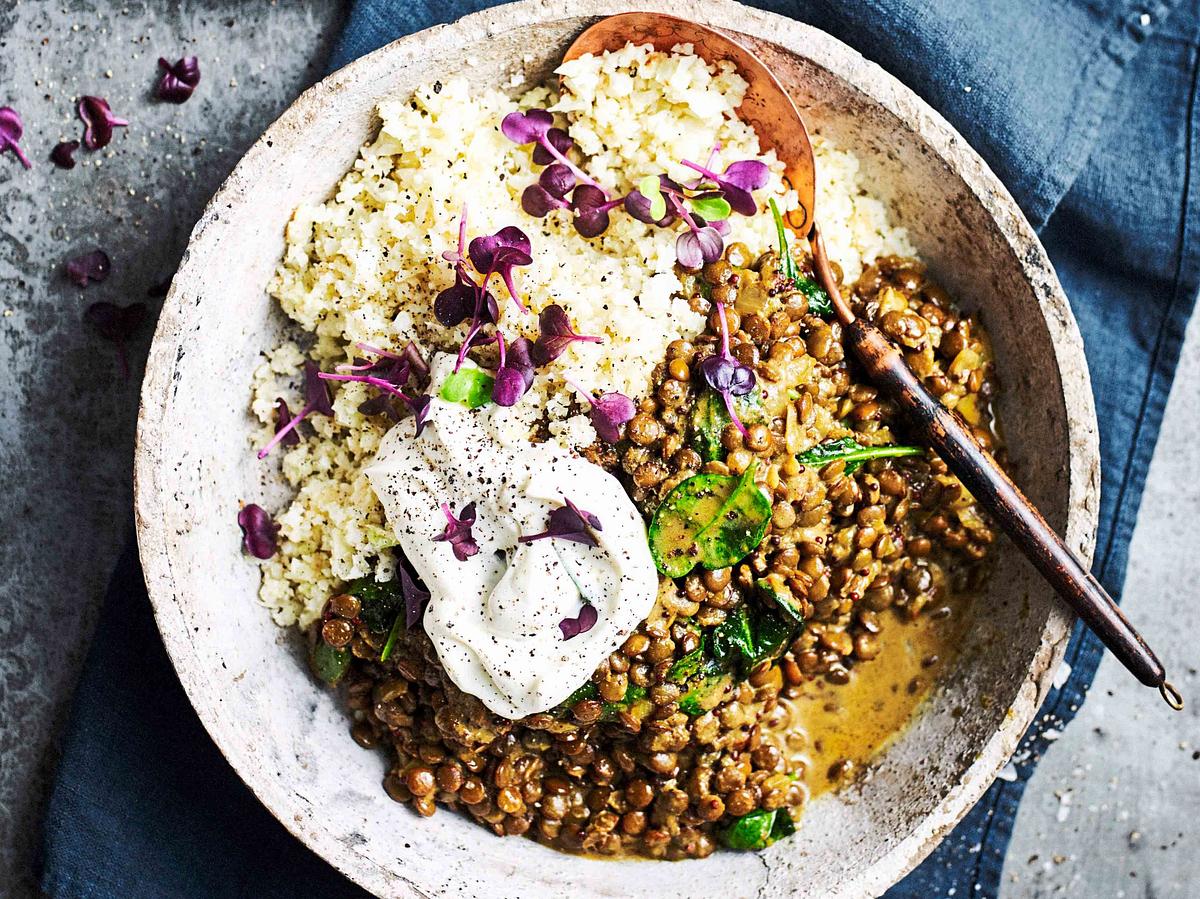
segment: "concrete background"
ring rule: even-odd
[[[132,342],[133,377],[121,380],[112,349],[81,324],[82,311],[95,300],[148,302],[153,313],[161,301],[147,294],[170,277],[201,208],[252,140],[318,75],[344,12],[340,3],[283,4],[256,0],[176,3],[18,0],[0,8],[0,104],[16,107],[25,120],[24,147],[35,167],[25,172],[10,155],[0,156],[0,370],[7,372],[0,395],[0,651],[0,896],[35,895],[30,865],[61,728],[107,577],[130,521],[130,466],[140,367],[152,329],[147,325]],[[1200,514],[1200,486],[1194,474],[1200,453],[1200,326],[1193,326],[1155,460],[1134,542],[1125,605],[1164,658],[1172,660],[1193,703],[1188,713],[1173,716],[1109,660],[1104,662],[1090,701],[1043,761],[1026,794],[1005,873],[1005,897],[1191,897],[1200,892],[1200,842],[1189,825],[1200,804],[1200,759],[1195,638],[1200,621],[1195,585],[1200,579],[1193,527]],[[82,93],[104,96],[130,123],[104,151],[78,154],[75,170],[59,171],[46,158],[55,143],[81,134],[73,103]],[[180,107],[152,99],[158,56],[199,55],[203,81],[194,98]],[[62,274],[62,260],[100,245],[111,254],[114,269],[108,281],[80,291]]]

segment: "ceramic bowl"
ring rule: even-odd
[[[864,784],[817,800],[807,809],[799,834],[759,854],[719,852],[701,862],[601,861],[559,854],[528,840],[498,838],[451,812],[423,819],[387,798],[380,786],[386,758],[352,744],[344,709],[308,675],[298,636],[275,626],[255,600],[259,568],[241,553],[236,517],[240,501],[278,508],[287,496],[273,469],[249,452],[248,382],[262,350],[276,344],[285,322],[263,289],[282,251],[284,226],[296,205],[325,198],[376,127],[375,104],[437,78],[462,74],[479,85],[508,83],[515,70],[535,80],[547,76],[572,38],[598,17],[632,9],[663,11],[737,33],[773,67],[813,126],[856,151],[934,272],[954,296],[981,313],[994,341],[1003,394],[1000,405],[1016,478],[1072,547],[1089,557],[1096,522],[1099,473],[1096,425],[1080,337],[1053,270],[1025,218],[983,161],[943,119],[891,76],[833,38],[808,26],[724,0],[643,0],[635,5],[601,0],[557,4],[525,0],[402,39],[342,69],[305,93],[253,146],[211,202],[194,231],[160,318],[143,387],[136,461],[136,512],[142,562],[163,639],[190,699],[220,750],[268,809],[303,842],[355,881],[380,896],[535,896],[610,897],[865,896],[879,894],[923,858],[981,795],[1011,754],[1047,691],[1065,645],[1069,620],[1035,572],[1006,544],[958,660],[915,724],[877,760]]]

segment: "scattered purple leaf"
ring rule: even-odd
[[[128,379],[130,372],[126,348],[126,342],[146,318],[147,308],[143,303],[134,303],[123,307],[107,302],[97,302],[88,307],[84,314],[84,321],[93,327],[102,337],[115,345],[119,364],[123,378]]]
[[[414,579],[408,570],[408,566],[405,559],[401,559],[397,565],[397,572],[400,583],[401,594],[405,603],[405,620],[406,628],[411,631],[420,621],[422,610],[431,597],[430,593]]]
[[[692,228],[680,234],[676,242],[676,255],[679,262],[684,268],[694,271],[701,269],[704,265],[719,260],[723,252],[724,242],[720,233],[710,225]]]
[[[719,174],[687,160],[681,160],[681,164],[696,171],[716,185],[734,211],[747,216],[756,215],[758,206],[751,192],[766,185],[770,174],[768,167],[758,160],[748,160],[735,162],[726,167],[724,174]]]
[[[744,396],[754,388],[756,381],[754,373],[750,368],[737,361],[730,352],[728,327],[723,303],[715,303],[721,327],[721,348],[719,352],[704,359],[698,367],[707,384],[721,395],[731,420],[743,435],[747,435],[747,430],[737,415],[734,407],[733,396]]]
[[[532,155],[532,161],[539,165],[549,165],[561,156],[565,156],[575,144],[567,132],[559,128],[550,128],[543,139],[534,149]],[[547,142],[560,156],[554,155],[545,145]]]
[[[31,167],[30,161],[20,146],[19,142],[23,135],[23,121],[15,109],[6,106],[0,108],[0,152],[11,151],[27,170]]]
[[[566,208],[570,205],[568,201],[556,197],[539,184],[531,184],[522,192],[521,207],[526,213],[536,218],[542,218],[555,209]]]
[[[78,113],[85,126],[83,144],[89,151],[106,147],[111,141],[114,127],[124,127],[130,124],[127,120],[114,116],[108,103],[103,98],[92,96],[83,96],[78,105]]]
[[[111,271],[111,261],[107,254],[101,249],[97,249],[91,252],[69,259],[66,263],[65,267],[68,277],[81,288],[86,288],[90,282],[102,283],[109,275]]]
[[[243,535],[243,548],[246,553],[261,560],[270,559],[277,551],[277,536],[279,527],[265,510],[256,504],[247,504],[238,512],[237,521]]]
[[[161,73],[156,93],[159,99],[180,105],[189,99],[200,80],[200,71],[197,56],[183,57],[172,64],[160,56],[158,63]]]
[[[332,401],[326,379],[340,379],[321,373],[316,363],[310,360],[303,363],[305,404],[299,412],[285,423],[278,425],[274,436],[257,454],[258,459],[263,459],[278,445],[288,440],[288,435],[294,433],[301,421],[311,414],[316,413],[328,416],[333,416]]]
[[[561,200],[576,187],[576,178],[573,172],[566,166],[560,163],[554,163],[546,167],[539,176],[538,183],[548,194]]]
[[[439,323],[446,327],[453,327],[474,316],[479,297],[480,288],[469,282],[460,279],[451,287],[439,292],[434,303],[434,313]],[[483,290],[483,302],[479,304],[479,317],[482,322],[495,323],[499,315],[498,304],[491,292]]]
[[[592,629],[598,619],[598,613],[595,607],[589,603],[583,606],[575,618],[565,618],[560,621],[559,626],[565,641],[573,638]]]
[[[631,420],[637,411],[632,399],[618,392],[603,393],[599,398],[593,397],[592,393],[568,378],[568,383],[588,400],[591,407],[590,418],[594,428],[600,438],[611,444],[617,444],[622,439],[621,426]]]
[[[51,161],[58,167],[64,169],[73,169],[76,165],[76,161],[74,158],[74,154],[78,149],[81,143],[77,140],[61,141],[54,147],[50,154]]]
[[[553,116],[547,111],[543,109],[531,109],[525,112],[516,111],[506,115],[501,124],[501,130],[504,135],[515,143],[522,145],[541,140],[553,126]]]
[[[506,407],[515,405],[528,390],[534,380],[533,345],[525,338],[519,338],[506,347],[503,336],[497,332],[497,339],[499,347],[499,367],[495,375],[492,392],[492,399],[497,405]]]
[[[514,267],[530,265],[532,261],[530,240],[521,229],[514,226],[506,226],[492,235],[477,237],[470,242],[469,255],[472,263],[478,271],[485,274],[485,278],[493,272],[500,274],[512,298],[523,312],[528,311],[517,294],[512,278],[512,271]]]
[[[457,517],[453,513],[449,504],[442,503],[441,508],[448,522],[443,533],[431,538],[436,542],[449,542],[456,558],[460,561],[465,561],[479,552],[479,547],[474,538],[472,531],[476,518],[475,502],[471,502],[464,506]]]
[[[558,304],[551,304],[543,309],[539,315],[539,336],[536,343],[536,358],[539,364],[543,365],[559,357],[573,341],[597,343],[603,342],[601,337],[581,335],[574,331],[566,311]]]
[[[547,530],[537,534],[519,537],[519,542],[529,543],[539,539],[559,538],[592,547],[599,546],[594,532],[602,531],[602,526],[597,516],[580,508],[568,498],[564,496],[564,505],[550,511]]]
[[[573,223],[578,233],[585,238],[595,238],[607,230],[610,221],[609,211],[622,203],[625,199],[608,200],[607,195],[599,188],[590,184],[580,184],[573,190],[571,206],[574,213]]]
[[[275,419],[275,433],[277,434],[281,431],[286,431],[280,439],[280,445],[293,446],[298,444],[300,440],[299,435],[294,428],[287,428],[292,419],[290,410],[284,398],[278,398],[276,402]]]

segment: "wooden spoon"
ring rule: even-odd
[[[875,384],[902,410],[919,440],[934,448],[952,471],[1063,598],[1139,681],[1157,689],[1172,709],[1183,709],[1183,697],[1166,679],[1163,666],[1111,597],[976,439],[958,414],[940,404],[907,365],[902,354],[873,323],[857,317],[842,294],[832,271],[815,217],[815,164],[805,125],[791,98],[759,58],[729,35],[685,20],[655,13],[632,12],[605,18],[584,31],[567,50],[563,61],[622,48],[629,42],[653,45],[656,50],[669,51],[678,44],[692,44],[695,53],[710,64],[730,59],[749,85],[738,114],[755,129],[761,144],[784,162],[786,179],[799,196],[800,208],[789,215],[789,224],[810,240],[817,277],[831,298],[847,344]]]

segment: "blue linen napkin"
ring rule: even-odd
[[[965,4],[958,0],[813,0],[754,4],[828,30],[895,74],[942,112],[992,165],[1038,229],[1065,286],[1084,336],[1100,422],[1103,488],[1095,571],[1112,595],[1119,595],[1140,497],[1186,326],[1200,283],[1200,208],[1191,176],[1197,167],[1197,73],[1200,66],[1200,0],[1104,3],[1099,0],[1014,0]],[[156,635],[132,542],[115,571],[98,631],[81,679],[45,824],[41,884],[50,897],[361,897],[365,894],[301,846],[262,808],[219,755],[189,705]],[[1077,629],[1066,655],[1072,674],[1049,698],[1018,755],[1015,780],[998,781],[929,859],[886,895],[892,899],[998,895],[1003,858],[1025,782],[1044,747],[1041,728],[1063,726],[1081,705],[1103,650],[1097,640]],[[492,5],[478,0],[439,3],[398,0],[357,0],[329,67],[335,68],[402,35]]]

